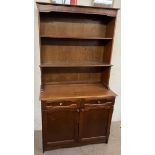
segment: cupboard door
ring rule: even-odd
[[[77,105],[75,104],[70,104],[72,105],[62,106],[48,106],[47,105],[46,110],[42,110],[43,120],[43,138],[44,148],[42,149],[47,150],[51,148],[51,147],[64,146],[67,144],[71,144],[76,142],[78,134],[78,114]]]
[[[84,104],[84,108],[81,110],[80,114],[79,137],[81,142],[108,142],[109,133],[111,120],[113,110],[113,106],[112,102],[108,102],[103,104],[102,103],[96,104],[96,100],[93,105],[92,101],[91,104],[87,103],[88,104]]]

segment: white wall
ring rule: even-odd
[[[117,93],[118,96],[116,98],[115,107],[112,120],[114,121],[118,121],[121,120],[121,13],[119,10],[117,17],[116,27],[115,34],[113,50],[112,60],[112,64],[115,65],[112,67],[110,81],[110,88]],[[114,7],[119,8],[121,7],[121,0],[114,0]]]
[[[36,5],[35,4],[34,17],[34,26],[35,24],[34,29],[34,34],[35,32],[34,37],[34,129],[36,130],[40,130],[41,128],[41,110],[40,105],[41,107],[39,99],[40,87],[41,82],[40,81],[40,70],[39,66],[40,62],[39,42],[39,38],[38,23],[38,13]]]
[[[119,12],[117,20],[115,36],[114,43],[112,60],[112,64],[114,65],[112,68],[110,82],[110,88],[115,91],[118,95],[116,99],[115,106],[115,108],[112,120],[115,121],[120,121],[121,119],[121,80],[120,76],[121,72],[121,62],[120,58],[121,56],[120,51],[121,53],[120,44],[121,40],[120,39],[120,12]],[[36,130],[40,130],[41,128],[41,107],[39,99],[40,87],[40,70],[39,66],[40,62],[39,47],[39,41],[38,22],[38,14],[36,6],[35,7],[34,13],[35,19],[35,25],[34,30],[35,34],[34,43],[34,71],[35,69],[34,76],[34,95],[35,93],[34,100],[34,129]],[[81,5],[89,5],[91,4],[91,0],[78,0],[78,4]],[[114,7],[120,7],[120,0],[115,0],[114,5]],[[41,0],[39,1],[46,2],[50,2],[50,0]],[[40,0],[36,0],[38,1]],[[62,0],[58,0],[60,1]]]

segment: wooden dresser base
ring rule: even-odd
[[[43,152],[49,150],[67,147],[71,147],[84,145],[98,143],[108,143],[108,137],[109,139],[111,121],[115,99],[115,96],[109,96],[100,98],[93,99],[89,98],[75,99],[69,99],[49,101],[42,101],[42,120],[43,148]]]

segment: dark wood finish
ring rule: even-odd
[[[75,42],[74,43],[76,43],[76,45],[74,45],[73,42],[65,42],[68,43],[72,43],[72,45],[60,45],[59,42],[60,44],[59,40],[58,42],[59,45],[44,44],[42,42],[41,50],[42,50],[41,54],[42,56],[42,60],[41,58],[42,63],[51,63],[56,61],[63,62],[85,62],[83,61],[90,62],[103,62],[104,46],[92,45],[91,46],[88,44],[95,44],[98,42],[86,42],[86,46],[83,42],[83,44],[82,46],[80,41],[78,46],[77,43],[77,41]],[[75,58],[75,54],[76,52],[76,56]]]
[[[79,128],[80,126],[79,133],[79,137],[81,142],[90,142],[101,141],[105,141],[106,139],[106,143],[108,141],[109,133],[109,125],[111,121],[112,112],[113,110],[114,98],[110,98],[110,100],[109,101],[105,99],[91,100],[84,102],[84,104],[81,110],[80,117],[80,123]]]
[[[48,100],[42,101],[42,108],[43,130],[43,150],[49,150],[58,148],[62,147],[75,146],[104,142],[107,143],[110,132],[110,125],[115,97],[111,96],[111,97],[102,98],[100,97],[97,99],[92,99],[88,98],[82,99],[74,98],[65,100],[53,98],[57,100],[55,101],[50,101]]]
[[[51,147],[57,146],[58,145],[62,145],[71,144],[75,143],[78,137],[78,117],[77,104],[75,103],[69,104],[71,105],[62,105],[61,101],[59,104],[60,105],[50,105],[46,106],[46,110],[42,110],[44,126],[43,125],[44,130],[42,131],[44,131],[43,135],[44,135],[43,139],[44,143],[45,150],[46,150]]]
[[[109,80],[110,76],[112,51],[117,9],[113,8],[105,8],[81,6],[75,6],[55,4],[37,2],[39,13],[40,46],[40,58],[41,80],[41,94],[40,94],[42,114],[43,152],[49,150],[64,147],[70,147],[103,142],[107,144],[110,131],[110,127],[114,103],[116,95],[109,87]]]
[[[74,14],[58,13],[60,14],[46,13],[47,14],[43,13],[45,14],[40,14],[40,33],[41,37],[61,38],[82,39],[107,39],[105,38],[110,39],[113,37],[113,30],[114,26],[115,18],[108,17],[106,16],[102,16],[102,18],[97,16],[90,17],[90,15],[86,15],[81,17],[81,15]],[[65,27],[63,26],[66,25]],[[64,30],[65,28],[65,32]]]
[[[59,68],[51,68],[47,67],[49,68],[42,68],[42,84],[46,84],[52,82],[60,82],[60,83],[65,81],[66,82],[73,81],[77,82],[81,81],[100,81],[102,80],[102,76],[101,71],[105,69],[103,68],[98,68],[100,67],[94,68],[91,67],[87,68],[89,67],[74,68],[63,68],[65,67]]]

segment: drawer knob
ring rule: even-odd
[[[80,111],[78,108],[77,110],[78,114]]]
[[[60,106],[64,105],[62,104],[64,103],[59,103]]]
[[[102,103],[100,102],[102,101],[97,101],[98,104]]]
[[[86,110],[82,109],[80,110],[83,112]]]

